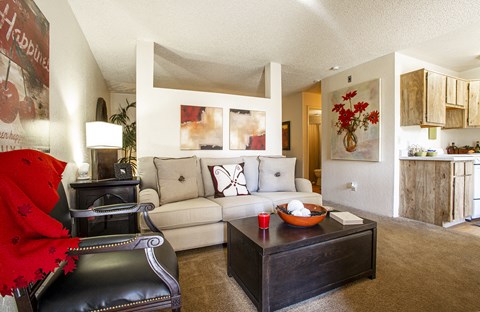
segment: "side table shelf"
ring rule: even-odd
[[[137,185],[141,182],[137,179],[129,180],[121,180],[109,179],[94,181],[95,180],[79,181],[69,184],[75,191],[75,209],[88,209],[91,207],[130,202],[137,203]],[[77,236],[82,237],[87,237],[101,235],[113,234],[134,233],[138,232],[137,225],[137,214],[120,214],[122,215],[106,216],[91,218],[75,219],[76,224]]]

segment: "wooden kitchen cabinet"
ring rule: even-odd
[[[446,111],[446,115],[445,124],[443,128],[444,129],[457,129],[466,128],[467,124],[466,125],[467,115],[467,110],[465,109],[447,109]]]
[[[469,84],[468,108],[468,118],[467,127],[480,127],[480,80],[472,80]]]
[[[445,125],[446,111],[445,94],[446,96],[446,76],[442,74],[437,73],[423,69],[401,75],[401,126],[419,125],[425,127],[440,127]]]
[[[418,160],[401,160],[400,199],[399,215],[408,218],[441,226],[446,222],[458,221],[463,220],[472,213],[473,190],[473,161],[440,161]]]
[[[468,104],[468,81],[461,79],[448,76],[446,78],[446,105],[448,109],[448,107],[455,108],[461,108],[465,109]]]
[[[468,90],[469,82],[465,80],[456,78],[456,106],[461,107],[466,109],[468,106]]]
[[[453,129],[466,128],[467,124],[468,90],[468,81],[465,80],[447,76],[446,79],[446,117],[445,122],[444,129]]]
[[[452,220],[464,220],[467,216],[471,216],[473,211],[473,172],[474,168],[473,161],[460,162],[454,162],[454,185],[453,210]]]

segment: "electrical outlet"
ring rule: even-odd
[[[351,182],[347,183],[347,189],[350,189],[352,191],[357,191],[357,183],[355,182]]]
[[[352,77],[350,74],[347,78],[347,82],[350,83],[352,82]]]

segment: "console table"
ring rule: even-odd
[[[259,230],[257,217],[253,217],[229,221],[227,225],[227,271],[229,276],[233,276],[255,305],[259,311],[272,311],[301,301],[360,278],[367,277],[374,279],[376,271],[376,222],[364,218],[364,224],[358,225],[343,225],[329,217],[316,226],[308,228],[294,228],[284,223],[276,214],[271,215],[270,226],[268,230]]]
[[[141,182],[137,179],[129,180],[122,180],[108,179],[95,181],[91,180],[83,181],[78,181],[69,185],[75,190],[75,199],[76,209],[88,209],[89,207],[122,203],[137,203],[137,185]],[[82,237],[110,234],[135,233],[138,232],[137,227],[137,214],[122,214],[105,217],[103,216],[91,219],[82,218],[75,220],[77,232],[77,236]]]

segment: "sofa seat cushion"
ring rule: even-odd
[[[171,229],[198,225],[218,222],[222,220],[222,210],[219,204],[202,197],[166,204],[156,208],[148,213],[154,224],[162,230],[167,229]]]
[[[213,201],[222,206],[223,217],[223,221],[228,221],[236,219],[254,216],[263,211],[268,212],[273,212],[273,206],[271,200],[263,197],[248,195],[242,196],[217,198],[211,197],[207,198]]]
[[[272,201],[275,208],[277,205],[287,203],[294,199],[299,200],[304,203],[307,203],[321,205],[322,203],[322,197],[320,194],[311,192],[254,192],[253,195],[266,198]]]

